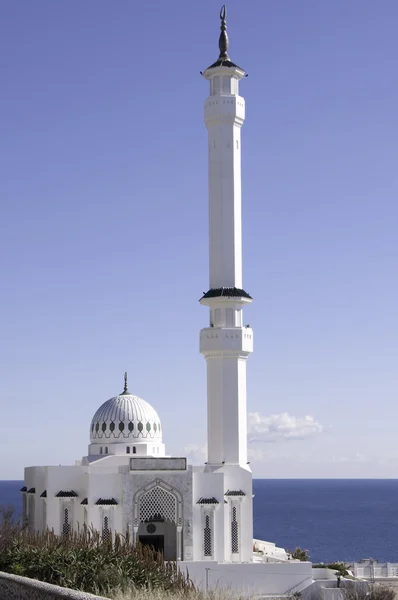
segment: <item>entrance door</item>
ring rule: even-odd
[[[140,534],[139,539],[140,543],[144,545],[151,546],[156,550],[154,551],[156,551],[164,553],[164,536],[162,535],[148,535],[141,536]]]

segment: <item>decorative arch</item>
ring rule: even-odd
[[[159,515],[166,520],[174,523],[178,526],[182,526],[183,522],[183,498],[180,491],[162,480],[157,478],[148,484],[139,489],[134,495],[133,500],[133,521],[134,527],[139,527],[141,522]]]

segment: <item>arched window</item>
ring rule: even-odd
[[[130,446],[126,447],[126,453],[129,454],[130,454],[130,447],[128,447]]]
[[[233,506],[232,510],[231,533],[231,551],[234,555],[235,554],[239,553],[239,535],[237,515],[237,508]]]
[[[204,555],[207,556],[212,556],[212,533],[210,525],[210,516],[206,515],[205,519],[204,536]]]
[[[103,540],[103,541],[107,541],[109,538],[110,533],[109,524],[109,520],[108,516],[105,516],[103,520],[102,536]]]
[[[136,454],[136,448],[137,447],[133,446],[133,454]]]
[[[108,447],[105,447],[105,454],[108,454]]]
[[[63,517],[62,532],[65,536],[69,534],[70,530],[69,516],[69,512],[68,508],[65,508],[63,512]]]
[[[104,448],[100,447],[100,454],[103,454],[103,449]]]

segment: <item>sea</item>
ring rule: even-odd
[[[358,561],[362,558],[372,558],[382,562],[398,562],[398,480],[381,480],[377,479],[361,480],[296,479],[292,480],[274,479],[255,479],[253,485],[254,501],[254,537],[273,542],[286,549],[293,549],[298,546],[308,550],[312,562]],[[21,493],[22,481],[0,481],[0,505],[14,506],[17,514],[21,513]]]

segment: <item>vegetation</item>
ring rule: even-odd
[[[28,532],[13,518],[12,511],[2,510],[0,516],[0,571],[16,574],[77,590],[106,595],[112,590],[117,589],[119,594],[127,592],[126,598],[139,598],[135,592],[143,588],[161,591],[163,597],[167,598],[164,592],[175,592],[185,597],[194,591],[194,586],[187,576],[182,575],[173,562],[165,563],[161,554],[146,546],[132,544],[128,536],[116,535],[114,541],[103,541],[98,532],[85,527],[81,530],[70,535],[60,537],[49,531],[41,534]]]
[[[239,594],[235,594],[229,590],[225,591],[220,590],[213,592],[209,592],[207,597],[204,592],[195,591],[183,592],[184,591],[165,592],[160,590],[150,591],[152,590],[142,589],[136,590],[132,590],[129,592],[120,593],[114,592],[112,596],[112,600],[243,600],[243,598]],[[245,595],[244,600],[249,600],[246,596]]]
[[[300,548],[301,547],[297,547],[293,550],[287,550],[287,553],[291,555],[293,559],[295,559],[306,562],[310,560],[309,554],[308,550]]]
[[[327,568],[332,570],[336,572],[336,574],[342,577],[346,577],[348,574],[347,568],[343,562],[333,562],[335,563],[323,564],[324,563],[317,564],[313,564],[313,568]]]
[[[391,588],[384,585],[377,584],[370,586],[362,586],[353,584],[344,587],[344,600],[395,600],[395,591]]]

